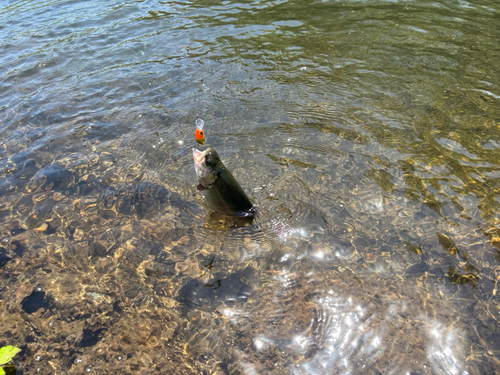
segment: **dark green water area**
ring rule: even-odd
[[[22,349],[11,363],[17,374],[367,374],[500,374],[500,23],[500,4],[497,0],[381,1],[212,1],[119,1],[5,0],[0,3],[0,345],[15,345]],[[196,118],[205,120],[206,146],[214,147],[259,210],[253,225],[235,226],[233,219],[210,212],[197,190],[193,160],[194,134]]]

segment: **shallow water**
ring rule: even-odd
[[[137,373],[294,374],[485,374],[500,372],[500,304],[496,284],[500,277],[499,162],[500,139],[499,6],[495,1],[386,2],[380,1],[264,1],[260,2],[56,1],[11,1],[0,4],[0,345],[16,345],[23,349],[11,363],[23,374]],[[204,119],[208,145],[216,149],[260,211],[252,226],[235,227],[231,219],[209,212],[197,193],[192,157],[194,124],[197,117]]]

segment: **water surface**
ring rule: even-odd
[[[53,1],[9,1],[0,6],[0,345],[16,345],[23,349],[12,362],[19,373],[58,374],[155,372],[169,374],[483,374],[499,372],[499,323],[500,233],[499,206],[500,168],[499,5],[493,1],[243,1]],[[210,212],[197,193],[192,157],[194,123],[199,116],[206,122],[207,146],[214,147],[259,209],[259,216],[253,226],[235,227],[231,219]]]

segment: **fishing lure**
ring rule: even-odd
[[[200,119],[197,119],[196,122],[195,138],[198,143],[202,145],[204,145],[205,141],[205,135],[203,129],[204,125],[204,121]]]

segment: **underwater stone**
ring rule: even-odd
[[[49,307],[49,303],[45,297],[45,292],[34,290],[30,296],[24,298],[22,302],[22,308],[26,313],[31,314],[37,311],[41,308],[47,309]]]

